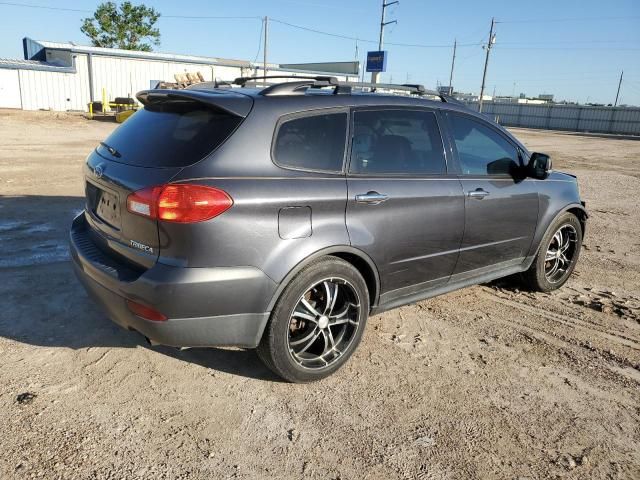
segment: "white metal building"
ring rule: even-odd
[[[112,100],[117,97],[134,97],[137,91],[151,88],[159,81],[173,82],[175,74],[200,72],[208,82],[215,79],[230,81],[237,77],[262,74],[263,64],[239,60],[104,48],[35,40],[23,38],[24,60],[0,59],[0,108],[15,108],[29,110],[41,109],[63,111],[71,110],[86,111],[89,102],[103,100],[103,88],[107,99]],[[308,64],[267,65],[268,74],[308,75],[312,74],[337,76],[341,80],[358,81],[358,62],[333,62]]]

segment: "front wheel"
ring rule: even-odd
[[[328,376],[340,368],[354,352],[362,337],[369,312],[369,297],[366,283],[357,269],[345,261],[335,257],[324,257],[305,267],[284,290],[274,309],[258,349],[258,355],[271,370],[288,381],[299,383],[318,380]]]
[[[535,259],[531,266],[523,275],[525,282],[531,289],[544,292],[549,292],[559,288],[566,282],[576,266],[582,244],[582,227],[579,220],[574,214],[567,212],[559,217],[553,224],[543,239]]]

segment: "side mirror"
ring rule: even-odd
[[[550,156],[542,153],[534,152],[531,156],[529,162],[527,166],[527,174],[531,177],[537,179],[546,179],[549,175],[552,170],[552,162]]]

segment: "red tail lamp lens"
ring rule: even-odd
[[[225,191],[206,186],[183,184],[165,186],[158,199],[158,219],[167,221],[183,223],[190,223],[208,220],[217,216],[229,209],[233,203],[231,198]]]
[[[148,320],[155,321],[166,321],[167,317],[165,315],[149,306],[127,299],[126,302],[127,306],[131,312],[140,317]]]
[[[127,199],[127,208],[129,212],[140,215],[169,222],[186,223],[193,223],[208,220],[221,214],[230,208],[233,204],[232,198],[222,190],[207,186],[188,184],[170,184],[161,186],[150,187],[130,194]]]

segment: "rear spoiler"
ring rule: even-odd
[[[142,91],[136,94],[136,98],[144,105],[150,105],[156,103],[170,101],[192,101],[204,104],[234,116],[245,118],[249,113],[253,105],[253,101],[249,96],[237,94],[204,92],[193,90],[177,90],[155,89]]]

